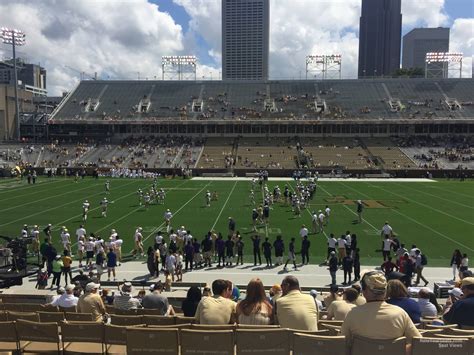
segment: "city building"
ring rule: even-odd
[[[19,85],[23,86],[26,91],[30,91],[35,95],[46,95],[46,69],[39,65],[26,63],[20,59],[17,59],[17,72]],[[13,60],[7,60],[0,62],[0,84],[14,85],[14,64]]]
[[[401,0],[362,0],[362,11],[360,19],[358,78],[384,76],[392,76],[400,67],[401,34],[402,28]]]
[[[264,80],[268,79],[269,44],[269,0],[222,0],[222,58],[223,80]]]
[[[426,53],[433,52],[449,52],[449,43],[450,29],[439,27],[437,28],[416,28],[412,30],[403,37],[402,67],[405,69],[416,68],[425,68],[425,61]]]

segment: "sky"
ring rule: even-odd
[[[0,5],[0,26],[19,28],[27,34],[27,45],[18,49],[18,55],[31,63],[38,63],[47,68],[48,91],[50,95],[57,95],[70,90],[78,83],[81,71],[93,76],[96,71],[100,79],[147,79],[161,78],[161,56],[166,55],[196,55],[198,59],[198,79],[219,79],[221,71],[221,0],[1,0]],[[361,0],[270,0],[270,79],[290,79],[304,76],[306,54],[342,54],[342,77],[355,79],[357,72],[358,50],[358,32]],[[403,34],[416,27],[428,27],[447,26],[451,28],[450,51],[464,53],[463,77],[471,77],[474,48],[474,0],[402,0]],[[11,57],[11,47],[0,43],[0,58]]]

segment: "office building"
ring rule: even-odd
[[[269,44],[269,0],[222,0],[222,60],[223,80],[264,80],[268,79]]]
[[[416,68],[425,68],[425,61],[426,53],[433,52],[449,52],[449,43],[450,29],[439,27],[437,28],[416,28],[412,30],[403,37],[402,67],[405,69]]]
[[[359,48],[359,57],[358,74],[359,78],[378,76],[392,76],[400,67],[401,36],[402,26],[401,0],[362,0],[362,11],[360,19]]]

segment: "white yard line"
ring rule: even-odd
[[[391,209],[391,211],[396,213],[427,229],[440,236],[461,246],[468,249],[469,250],[474,251],[472,248],[468,247],[452,238],[449,237],[439,232],[427,225],[418,221],[407,215],[401,212],[396,209]],[[369,198],[371,198],[369,196],[352,188],[348,186],[346,186],[356,192]]]
[[[318,181],[323,181],[331,182],[335,181],[356,182],[421,182],[425,183],[432,182],[438,182],[435,180],[423,178],[326,178],[320,177]],[[191,179],[198,181],[228,181],[232,180],[237,181],[250,181],[255,177],[194,177]],[[294,179],[289,177],[269,177],[269,181],[294,181]]]
[[[218,221],[230,198],[237,184],[237,182],[236,180],[226,200],[219,213],[210,230],[212,231],[216,225]]]
[[[18,219],[0,225],[0,227],[3,226],[11,224],[16,222],[25,220],[25,219],[39,215],[49,211],[55,210],[74,203],[77,203],[84,200],[84,198],[80,198],[82,199],[75,200],[62,205],[57,206],[49,209],[39,211],[39,212],[26,216],[24,216]],[[102,192],[91,195],[89,196],[91,197],[105,193],[102,190]],[[121,187],[126,186],[132,183],[132,182],[123,186]],[[77,217],[73,217],[70,219],[75,218]],[[83,214],[79,215],[80,216]]]
[[[408,188],[414,191],[419,192],[426,195],[431,196],[435,198],[449,202],[460,206],[463,207],[471,209],[474,209],[473,205],[470,206],[462,203],[459,203],[450,199],[448,199],[423,191],[414,189],[410,187]]]
[[[474,223],[468,221],[445,212],[420,202],[411,199],[407,197],[393,192],[385,189],[378,186],[374,185],[374,187],[381,190],[404,199],[411,201],[411,202],[419,205],[439,213],[447,216],[448,217],[452,218],[467,224],[474,226]]]
[[[409,216],[402,213],[395,209],[392,209],[392,211],[404,217],[421,226],[444,238],[465,248],[471,251],[474,251],[474,249],[471,248],[450,237],[443,234],[434,229],[427,225],[416,220]]]
[[[51,199],[77,192],[83,190],[93,188],[102,184],[98,183],[91,186],[87,186],[80,189],[78,189],[70,191],[60,194],[52,194],[51,196],[37,200],[35,200],[19,205],[12,206],[12,207],[0,210],[0,212],[3,212],[18,208],[29,205],[37,203],[43,201]]]
[[[380,233],[380,229],[377,228],[368,221],[367,220],[366,218],[362,217],[362,221],[366,223],[368,225],[374,230],[378,233]],[[347,206],[343,204],[342,205],[343,207],[356,216],[358,216],[359,215]],[[322,189],[328,196],[333,197],[334,197],[333,195],[328,192],[322,186],[318,185],[318,188]],[[360,193],[363,195],[369,198],[368,195]],[[358,191],[353,189],[355,192],[359,193]],[[349,186],[342,184],[345,186],[350,188]]]
[[[183,205],[175,212],[173,214],[173,218],[185,207],[199,195],[203,190],[209,186],[212,182],[208,182],[208,184],[207,184],[200,190],[189,200]],[[155,233],[162,227],[163,227],[165,223],[164,222],[161,224],[152,231],[143,241],[144,244],[154,233]],[[129,253],[130,253],[134,250],[132,248]]]

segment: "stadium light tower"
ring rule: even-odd
[[[22,139],[21,138],[20,131],[20,115],[19,111],[18,90],[17,64],[16,59],[16,46],[21,46],[25,45],[26,41],[26,37],[25,33],[17,29],[13,29],[2,27],[0,30],[0,36],[4,44],[12,44],[13,57],[14,67],[14,79],[15,83],[14,88],[15,99],[16,121],[16,130],[18,140]]]
[[[448,78],[451,71],[459,73],[459,78],[463,78],[462,77],[463,53],[436,52],[430,52],[426,54],[425,61],[425,78]]]

